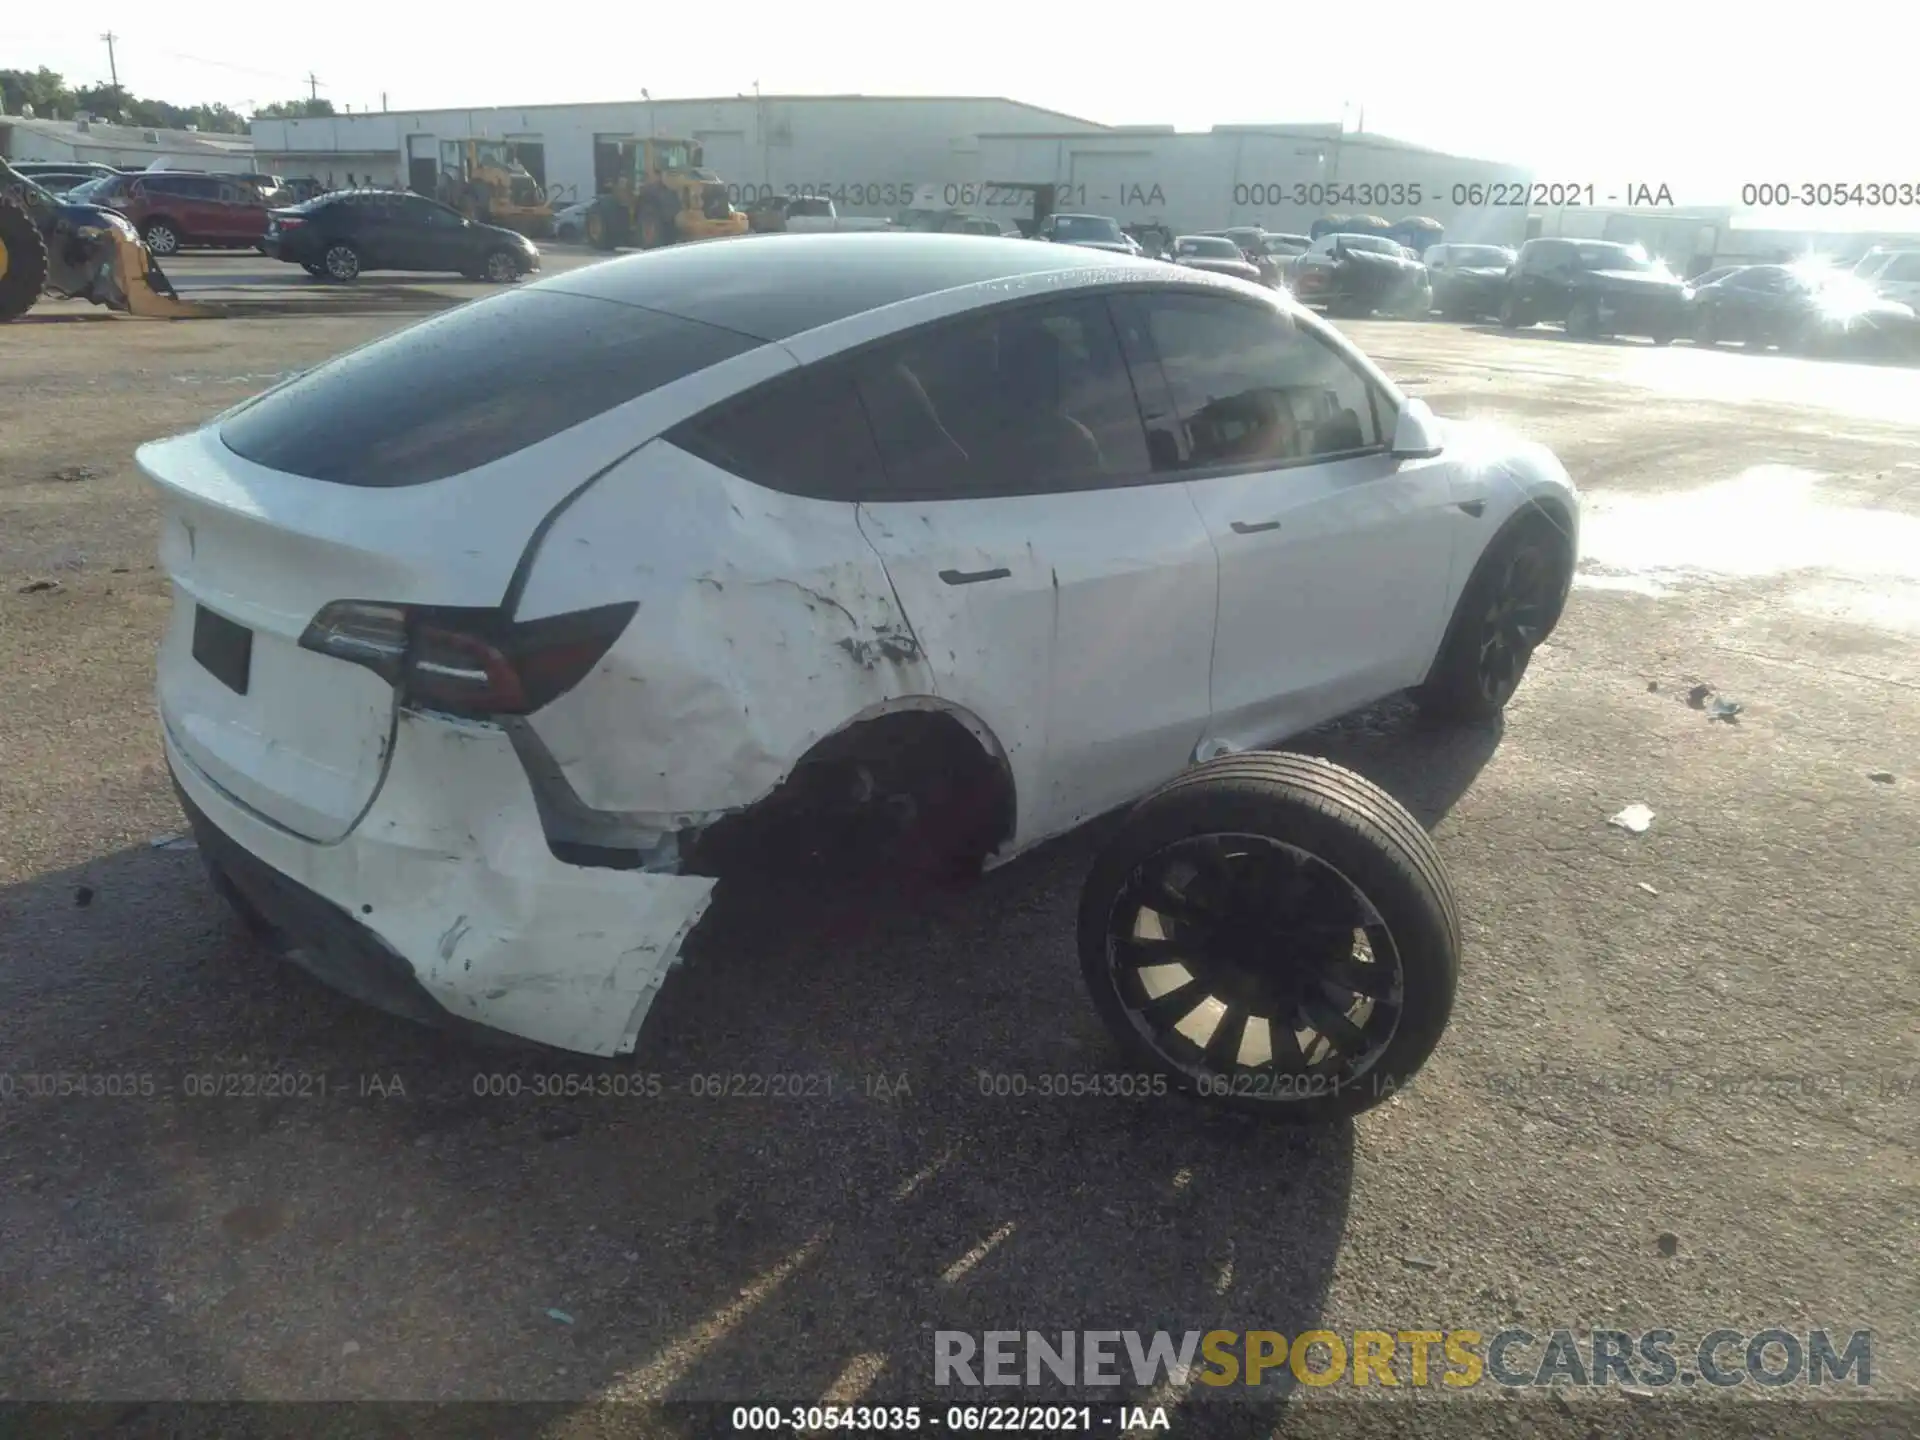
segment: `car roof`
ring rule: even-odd
[[[1112,221],[1114,217],[1086,212],[1056,212],[1053,218],[1060,219]]]
[[[904,231],[837,234],[751,235],[695,242],[628,256],[553,275],[532,287],[643,307],[774,342],[889,305],[951,289],[1044,274],[1085,271],[1088,282],[1136,269],[1145,277],[1164,273],[1157,263],[1104,252],[978,235]]]

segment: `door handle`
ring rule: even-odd
[[[962,585],[1007,578],[1011,578],[1011,570],[1002,567],[978,572],[964,572],[953,569],[945,569],[939,572],[939,577],[948,585]]]
[[[1281,522],[1277,520],[1258,523],[1249,523],[1241,521],[1235,521],[1231,522],[1231,528],[1236,534],[1247,535],[1274,530],[1280,528]]]

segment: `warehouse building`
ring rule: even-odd
[[[247,174],[255,169],[253,141],[248,136],[184,130],[168,130],[111,124],[95,119],[58,120],[9,115],[0,118],[0,156],[20,162],[72,162],[82,164],[103,164],[122,169],[174,168]]]
[[[1170,127],[1113,127],[999,97],[741,96],[736,97],[387,113],[254,122],[253,135],[261,169],[335,184],[374,182],[432,192],[451,141],[498,140],[545,186],[556,208],[594,195],[610,181],[614,139],[649,134],[694,139],[742,207],[763,194],[825,193],[850,214],[895,214],[929,184],[952,205],[1010,220],[1031,210],[1033,185],[1054,185],[1056,206],[1194,230],[1255,223],[1277,230],[1300,230],[1329,212],[1434,216],[1457,238],[1514,241],[1524,232],[1526,171],[1495,162],[1450,155],[1368,133],[1344,133],[1340,125],[1221,126],[1202,133],[1177,133]],[[1502,204],[1501,186],[1513,186],[1519,204]]]

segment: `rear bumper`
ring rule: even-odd
[[[311,973],[357,999],[427,1023],[460,1022],[572,1051],[603,1056],[630,1052],[651,1002],[712,895],[713,879],[571,866],[554,858],[546,842],[531,787],[506,735],[494,727],[402,714],[385,783],[354,830],[338,843],[318,844],[293,835],[227,794],[189,759],[163,723],[166,756],[185,811],[217,876],[232,884]]]

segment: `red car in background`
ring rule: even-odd
[[[192,172],[144,171],[108,177],[79,187],[72,194],[74,202],[101,206],[122,213],[135,227],[154,256],[169,256],[188,246],[257,248],[265,234],[268,208],[263,194],[251,177]]]

